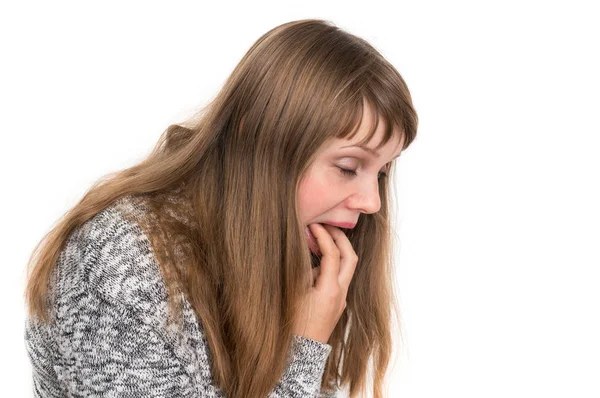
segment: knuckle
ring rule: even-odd
[[[342,289],[338,286],[334,287],[333,287],[328,290],[328,298],[335,301],[339,299],[342,293]]]

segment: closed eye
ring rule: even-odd
[[[346,169],[339,167],[337,167],[341,170],[342,174],[356,176],[357,174],[355,170]]]
[[[342,174],[350,176],[356,176],[357,174],[356,170],[352,170],[339,167],[338,167],[342,173]],[[382,179],[387,177],[388,175],[387,173],[383,172],[379,172],[378,175],[378,179]]]

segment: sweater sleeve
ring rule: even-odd
[[[331,346],[303,336],[294,336],[293,343],[292,358],[282,378],[269,396],[269,398],[281,398],[321,397],[320,392],[320,387],[325,365],[332,348]]]
[[[82,228],[70,238],[58,262],[53,305],[55,322],[51,326],[39,324],[32,319],[26,319],[25,332],[26,347],[32,366],[35,397],[170,397],[226,398],[223,392],[213,383],[208,346],[200,324],[187,304],[184,313],[184,328],[176,331],[165,326],[164,321],[167,306],[166,293],[149,243],[137,225],[133,225],[121,218],[115,210],[104,212]],[[268,398],[331,397],[319,391],[325,365],[332,346],[305,337],[294,336],[290,359],[284,373]]]
[[[26,339],[33,366],[33,380],[35,397],[118,397],[177,398],[181,397],[224,398],[222,391],[211,383],[212,378],[190,373],[176,353],[178,349],[167,342],[162,335],[138,319],[135,314],[102,301],[92,294],[80,297],[61,324],[59,335],[55,340],[60,359],[50,364],[47,358],[41,357],[36,346],[44,343],[37,340],[43,337],[41,326],[30,320],[26,328]],[[283,376],[268,397],[273,398],[312,397],[335,397],[320,392],[319,387],[324,366],[330,351],[330,346],[304,337],[294,336],[294,346],[292,358]]]

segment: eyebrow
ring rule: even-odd
[[[344,146],[340,148],[352,148],[354,147],[359,148],[367,152],[373,156],[377,158],[381,157],[380,156],[376,151],[368,147],[361,145],[347,145],[349,146]],[[399,157],[402,154],[399,154],[393,158],[391,159],[393,160]]]

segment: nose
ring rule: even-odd
[[[349,205],[354,209],[366,214],[370,214],[378,212],[381,207],[381,202],[379,192],[379,182],[377,180],[366,183],[363,183],[358,186],[358,190],[349,199]]]

